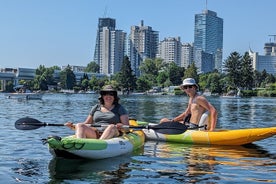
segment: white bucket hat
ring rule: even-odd
[[[193,78],[186,78],[185,80],[184,78],[182,85],[181,83],[180,87],[191,85],[197,86],[195,87],[199,88],[199,86],[198,86]]]

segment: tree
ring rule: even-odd
[[[185,68],[183,67],[181,67],[177,66],[175,62],[173,62],[169,64],[169,70],[168,68],[169,74],[168,72],[169,79],[173,85],[180,85],[182,83],[182,79],[184,75]]]
[[[87,66],[85,70],[85,72],[98,73],[99,73],[100,69],[100,67],[96,62],[92,61],[93,62],[90,62]]]
[[[197,73],[198,68],[196,66],[194,62],[189,66],[188,67],[184,72],[184,78],[182,79],[189,78],[194,78],[198,84],[199,80],[199,75]]]
[[[240,84],[242,88],[247,89],[252,89],[253,87],[253,74],[254,74],[253,70],[252,61],[251,57],[250,57],[248,52],[246,52],[242,58],[241,63],[241,80]]]
[[[163,69],[163,64],[161,59],[151,60],[153,59],[145,59],[147,60],[143,61],[139,68],[141,72],[141,78],[143,75],[143,80],[145,79],[149,80],[149,84],[152,84],[152,86],[156,86],[158,84],[157,79],[158,74],[161,69]]]
[[[92,76],[90,80],[89,81],[89,85],[90,89],[92,89],[94,91],[100,90],[99,84],[99,80],[95,77],[97,76]]]
[[[261,78],[261,73],[256,70],[253,72],[253,86],[256,88],[261,86],[261,81],[262,83]]]
[[[150,59],[145,59],[141,64],[139,68],[141,72],[142,75],[150,74],[151,75],[157,76],[158,74],[158,70],[157,65],[156,65],[154,60]]]
[[[136,83],[137,85],[137,89],[138,91],[142,91],[143,92],[148,90],[152,88],[153,85],[149,79],[148,81],[147,75],[143,75],[139,77]]]
[[[134,74],[133,75],[133,70],[131,68],[131,64],[128,57],[126,56],[125,55],[120,71],[117,73],[116,78],[118,82],[119,87],[122,88],[123,93],[125,92],[129,93],[129,91],[131,91],[136,88],[136,78]]]
[[[163,71],[159,72],[159,73],[156,79],[158,83],[158,85],[163,87],[167,85],[164,83],[168,83],[166,81],[170,80],[169,79],[168,72],[166,71]]]
[[[80,81],[80,88],[83,90],[87,91],[89,87],[89,79],[87,74],[85,73],[84,72],[83,76]]]
[[[224,65],[227,77],[227,86],[233,89],[235,89],[240,86],[241,79],[240,81],[240,79],[242,74],[241,71],[241,58],[240,54],[236,52],[232,52],[228,57],[225,62],[225,65]]]
[[[212,72],[214,73],[210,73],[208,76],[207,82],[207,86],[209,86],[210,92],[213,93],[218,93],[218,94],[222,93],[222,87],[220,83],[221,75],[217,72]]]
[[[54,67],[47,68],[43,65],[40,65],[36,70],[36,74],[34,80],[34,89],[47,90],[48,90],[48,85],[56,85],[56,81],[55,83],[53,75],[54,73],[54,69],[56,69],[55,65]]]
[[[6,84],[5,88],[7,92],[14,92],[13,86],[14,88],[13,81],[8,81]]]
[[[75,75],[71,69],[70,65],[68,65],[65,69],[60,72],[60,79],[61,87],[64,89],[70,89],[72,90],[76,84],[76,79]]]

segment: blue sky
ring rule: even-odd
[[[102,17],[116,18],[116,28],[129,33],[130,26],[136,25],[140,25],[141,20],[144,20],[144,25],[152,27],[154,31],[159,31],[160,41],[167,37],[175,37],[180,36],[182,43],[193,42],[194,30],[194,16],[206,8],[206,0],[140,0],[138,1],[130,0],[26,0],[0,0],[0,68],[8,67],[15,68],[19,67],[36,68],[40,65],[50,66],[78,65],[85,66],[93,59],[98,19]],[[249,48],[263,55],[264,42],[274,41],[274,38],[267,35],[276,34],[275,14],[276,0],[208,0],[207,8],[218,13],[216,14],[224,20],[224,41],[223,46],[224,53],[223,58],[226,59],[232,51],[236,51],[243,55]]]

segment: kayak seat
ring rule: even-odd
[[[209,130],[210,126],[210,117],[209,117],[210,115],[209,111],[205,111],[207,112],[203,113],[198,124],[200,128],[198,129],[201,130]]]

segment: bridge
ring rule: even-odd
[[[4,69],[0,69],[0,73],[1,89],[2,91],[5,90],[6,84],[7,81],[11,81],[12,80],[14,84],[14,86],[17,86],[20,79],[21,80],[33,80],[35,76],[35,73],[36,69],[26,68],[15,68],[17,69],[11,68],[2,68]],[[105,74],[97,73],[88,73],[81,71],[77,68],[72,67],[72,69],[76,77],[76,81],[80,83],[81,79],[84,75],[84,73],[87,74],[88,78],[91,79],[93,75],[94,76],[97,78],[102,78],[106,76]],[[58,79],[60,74],[60,70],[55,70],[53,75],[55,79]]]
[[[35,76],[35,73],[36,69],[26,68],[3,68],[1,69],[0,70],[0,74],[1,86],[1,90],[5,90],[6,82],[12,80],[14,81],[14,86],[18,85],[18,81],[22,79],[25,80],[33,80]]]

